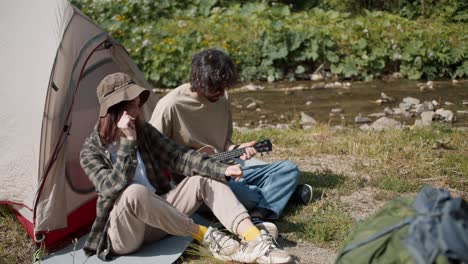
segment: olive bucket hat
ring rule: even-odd
[[[140,96],[142,106],[147,100],[150,94],[148,90],[138,85],[133,81],[129,75],[121,72],[117,72],[106,76],[100,83],[97,88],[97,95],[100,105],[100,117],[103,117],[107,115],[107,112],[110,107],[119,103],[123,101],[130,101]]]

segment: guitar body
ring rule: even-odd
[[[211,146],[207,145],[197,150],[197,152],[211,156],[212,155],[218,152]]]

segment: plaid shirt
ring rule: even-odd
[[[164,136],[156,129],[148,123],[144,123],[138,138],[143,140],[132,141],[122,137],[118,145],[116,161],[113,165],[111,161],[109,152],[106,147],[101,144],[97,127],[86,140],[80,154],[80,164],[94,185],[98,194],[97,207],[97,215],[84,248],[85,253],[89,256],[97,253],[98,257],[103,260],[107,260],[111,245],[107,233],[107,228],[109,224],[109,216],[115,201],[132,181],[137,164],[136,151],[138,150],[145,164],[148,179],[156,189],[159,195],[163,194],[170,190],[169,182],[160,168],[165,168],[174,173],[191,176],[196,174],[210,177],[221,181],[225,181],[224,177],[227,166],[212,159],[207,156],[181,146]]]

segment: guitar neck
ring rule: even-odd
[[[243,154],[245,153],[245,148],[238,148],[240,149],[235,149],[230,151],[222,152],[211,155],[212,158],[214,158],[219,161],[225,161],[230,159],[239,157]]]

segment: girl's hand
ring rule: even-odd
[[[137,138],[135,127],[135,118],[131,117],[130,114],[129,116],[125,110],[122,116],[118,122],[117,126],[123,133],[125,135],[127,139],[132,140],[136,140]]]

